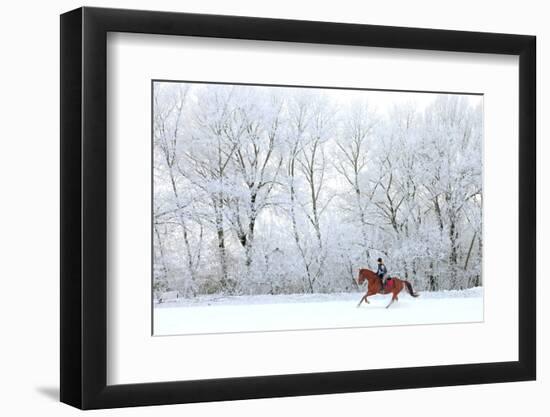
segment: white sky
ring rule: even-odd
[[[410,103],[419,111],[423,111],[425,107],[435,100],[440,93],[409,92],[397,91],[350,90],[348,89],[333,89],[309,87],[305,88],[301,87],[297,88],[280,86],[272,86],[252,85],[246,87],[253,87],[262,89],[266,88],[271,89],[284,89],[289,91],[289,93],[293,90],[305,90],[316,91],[331,98],[334,102],[347,103],[351,101],[362,100],[368,101],[370,107],[381,113],[386,113],[396,105]],[[483,95],[455,94],[465,97],[472,106],[476,106],[483,103]],[[165,85],[173,84],[175,87],[179,84],[192,84],[195,91],[203,86],[214,85],[216,83],[194,83],[160,82]],[[219,84],[223,86],[228,84]]]

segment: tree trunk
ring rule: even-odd
[[[465,262],[464,266],[464,270],[466,271],[468,266],[469,261],[476,238],[477,232],[474,232],[469,248]]]
[[[223,221],[223,202],[221,202],[219,198],[215,197],[213,202],[215,213],[215,221],[216,231],[218,243],[218,254],[221,270],[221,274],[220,283],[222,290],[232,294],[234,289],[228,280],[228,270],[226,253],[225,240],[225,235]]]
[[[456,229],[456,224],[454,219],[451,219],[450,222],[449,231],[450,245],[451,245],[449,258],[451,278],[451,289],[457,289],[458,283],[458,272],[457,268],[458,260],[458,233]]]
[[[165,257],[164,250],[162,242],[159,231],[158,232],[158,227],[155,223],[154,227],[154,231],[157,239],[160,258],[163,272],[163,276],[164,280],[167,280],[168,274],[168,270]]]
[[[177,217],[183,233],[184,243],[186,251],[186,255],[187,263],[192,283],[192,289],[194,295],[195,293],[196,271],[196,266],[193,261],[193,255],[189,238],[188,229],[182,212],[183,208],[179,196],[172,167],[170,165],[169,170],[170,178],[175,201],[176,201],[177,213]]]
[[[253,255],[252,250],[253,250],[254,234],[255,226],[257,215],[257,209],[256,204],[257,196],[256,192],[252,192],[250,200],[250,215],[248,227],[248,232],[246,240],[245,249],[245,253],[246,257],[245,264],[249,271],[252,264],[253,258],[252,260]]]
[[[363,249],[366,257],[365,262],[369,265],[370,257],[370,252],[368,248],[368,238],[366,217],[362,206],[361,197],[361,192],[358,183],[358,172],[355,172],[355,187],[356,201],[359,213],[359,217],[361,226],[361,230]]]
[[[295,195],[296,191],[295,190],[294,183],[293,168],[291,168],[292,173],[291,176],[290,193],[291,205],[290,203],[291,218],[294,240],[303,260],[306,274],[306,282],[307,288],[312,294],[314,291],[314,287],[313,287],[315,279],[312,277],[308,261],[307,262],[306,256],[300,242],[300,235],[298,229],[296,220],[295,203],[296,196]],[[293,167],[295,161],[291,161],[291,166]]]

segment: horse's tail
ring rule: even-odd
[[[418,297],[419,295],[419,294],[414,292],[413,289],[413,288],[410,282],[405,280],[404,282],[407,288],[408,293],[413,297]]]

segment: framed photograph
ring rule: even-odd
[[[536,295],[535,36],[224,16],[93,8],[82,8],[61,15],[61,401],[83,409],[212,401],[533,380],[536,376]]]

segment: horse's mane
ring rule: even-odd
[[[365,280],[371,280],[377,277],[374,271],[370,270],[371,269],[361,268],[363,269],[359,269],[359,273],[358,282],[361,283]]]

